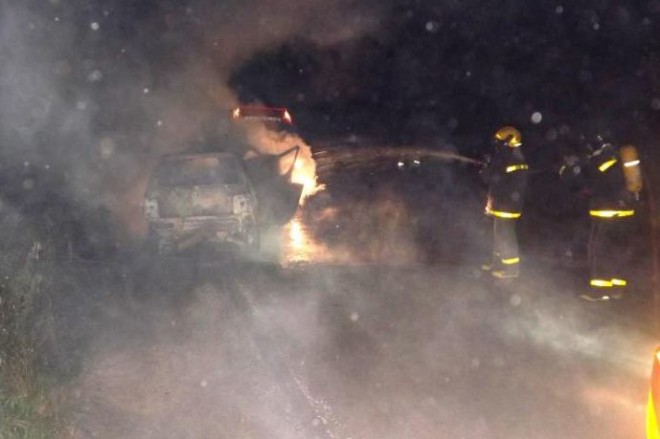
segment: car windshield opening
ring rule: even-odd
[[[220,160],[218,157],[201,157],[167,161],[161,165],[157,173],[157,178],[160,185],[164,187],[210,186],[215,185],[240,184],[242,180],[235,160],[227,159]]]

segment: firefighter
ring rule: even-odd
[[[528,176],[528,166],[521,151],[522,140],[520,132],[516,128],[509,126],[505,126],[497,131],[494,136],[495,149],[492,159],[488,160],[481,172],[482,179],[489,187],[489,191],[485,210],[485,214],[493,219],[492,253],[490,262],[482,266],[482,270],[490,272],[495,278],[515,278],[519,276],[520,258],[516,233],[516,221],[521,217]]]
[[[604,301],[622,298],[624,290],[628,285],[628,280],[624,274],[625,260],[627,249],[627,234],[630,221],[636,213],[635,206],[642,188],[640,161],[635,147],[630,144],[618,149],[598,136],[595,142],[587,145],[589,153],[579,162],[564,163],[559,173],[577,175],[584,173],[588,184],[589,202],[590,232],[587,250],[589,270],[589,290],[579,297],[591,301]]]

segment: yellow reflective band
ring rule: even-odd
[[[509,219],[516,219],[521,217],[522,213],[517,213],[500,211],[496,211],[489,208],[486,208],[486,213],[493,216],[500,218]]]
[[[614,165],[617,161],[617,159],[611,159],[601,164],[598,168],[601,172],[605,172],[606,171]]]
[[[589,282],[592,287],[596,287],[603,288],[613,287],[613,285],[612,281],[608,280],[600,279],[593,279]]]
[[[620,279],[615,278],[611,279],[612,286],[625,286],[627,285],[627,281],[623,279]]]
[[[519,257],[515,257],[515,258],[502,259],[501,262],[506,265],[512,265],[520,263],[520,259]]]
[[[520,218],[522,214],[520,213],[515,213],[505,212],[490,210],[489,213],[494,216],[501,218],[510,219],[515,219]]]
[[[640,160],[633,160],[624,163],[624,167],[632,167],[637,166],[640,164]]]
[[[506,171],[506,173],[509,173],[514,172],[520,170],[526,170],[528,169],[528,165],[526,164],[517,164],[519,165],[515,165],[507,166]]]
[[[658,426],[658,422],[656,412],[655,405],[653,400],[652,391],[650,391],[647,405],[646,416],[646,434],[647,439],[660,439],[660,430]]]
[[[633,210],[590,210],[590,215],[595,217],[606,218],[617,218],[633,216],[636,212]]]

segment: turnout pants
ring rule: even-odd
[[[507,277],[515,277],[519,275],[519,265],[520,261],[518,243],[516,232],[516,219],[501,218],[495,217],[493,220],[493,247],[492,258],[493,274],[497,275],[499,273]]]
[[[588,246],[588,258],[590,273],[590,286],[593,291],[603,296],[612,296],[621,295],[628,283],[625,273],[625,269],[627,253],[626,235],[629,218],[601,218],[592,216],[590,234]]]

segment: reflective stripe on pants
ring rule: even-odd
[[[503,219],[517,219],[521,217],[523,213],[517,212],[512,212],[493,210],[489,207],[487,207],[486,210],[486,214],[493,217]]]
[[[590,284],[591,288],[602,290],[604,288],[625,288],[628,284],[627,278],[625,274],[627,247],[626,236],[628,232],[626,227],[629,222],[626,218],[616,218],[592,217],[590,234],[588,246],[588,259],[590,274]]]
[[[516,221],[511,219],[504,219],[495,217],[493,227],[493,262],[503,266],[506,270],[517,272],[520,260],[517,236],[516,235]]]
[[[634,216],[635,212],[634,210],[590,210],[590,216],[600,218],[622,218],[627,217]]]

